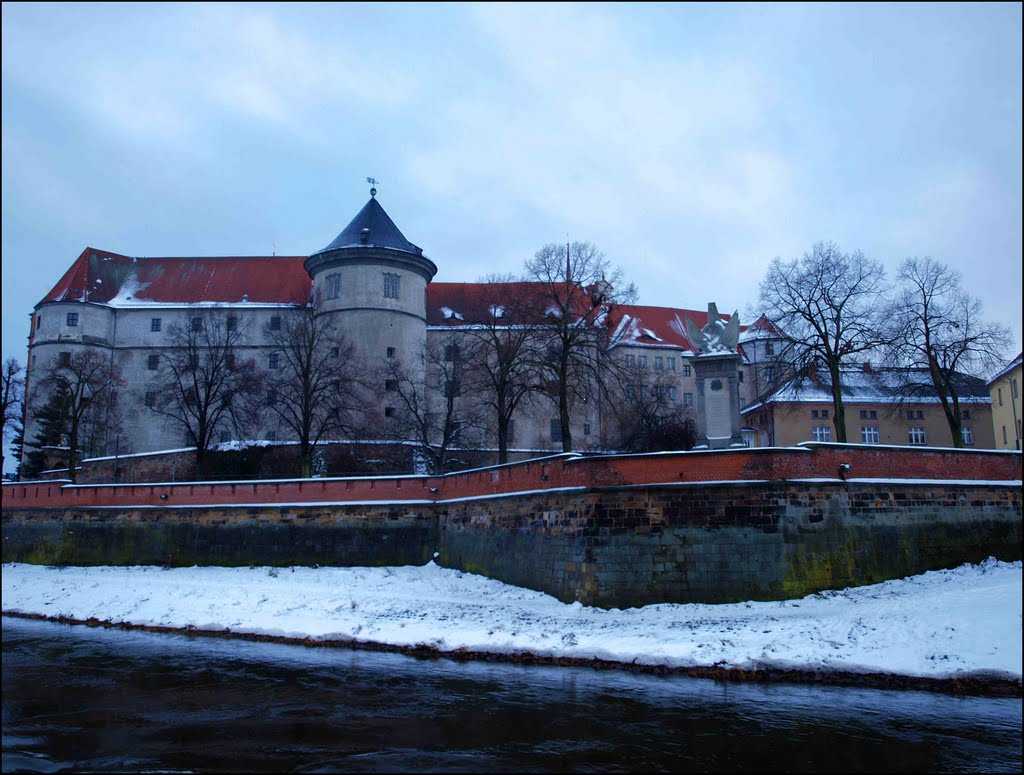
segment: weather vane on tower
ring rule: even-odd
[[[375,178],[371,177],[367,177],[366,181],[371,184],[371,189],[370,191],[371,197],[375,197],[377,191],[376,187],[378,183]]]

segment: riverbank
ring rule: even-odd
[[[267,568],[51,567],[20,564],[3,565],[3,613],[69,622],[330,646],[349,646],[430,656],[619,668],[651,672],[675,672],[731,680],[779,680],[1021,695],[1021,564],[991,561],[864,587],[820,593],[797,600],[713,605],[655,605],[623,610],[586,607],[475,575],[429,565],[382,568]]]

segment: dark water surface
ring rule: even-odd
[[[862,771],[1022,771],[1022,700],[957,697],[929,693],[791,685],[725,684],[703,679],[638,675],[615,671],[424,660],[398,655],[90,628],[3,618],[3,770],[181,771],[408,772],[431,771]]]

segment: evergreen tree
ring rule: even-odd
[[[38,424],[38,429],[32,441],[28,446],[30,450],[23,464],[23,474],[25,478],[34,478],[49,467],[52,456],[52,448],[66,446],[69,423],[70,402],[67,393],[61,390],[53,390],[47,400],[34,417]],[[22,440],[24,435],[24,429],[22,429]]]

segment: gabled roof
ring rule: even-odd
[[[411,253],[418,256],[422,255],[422,249],[407,240],[374,196],[366,204],[338,236],[327,246],[313,255],[344,248],[374,247],[391,249]]]
[[[1005,376],[1014,369],[1022,366],[1022,356],[1024,353],[1018,353],[1020,354],[988,381],[987,385],[991,385],[998,380]]]
[[[784,333],[763,314],[747,327],[740,336],[740,342],[762,339],[778,339],[785,338]]]
[[[40,303],[66,301],[106,303],[115,306],[138,306],[153,304],[237,303],[302,305],[309,301],[311,280],[303,266],[304,257],[205,257],[133,258],[87,247],[61,279]]]

